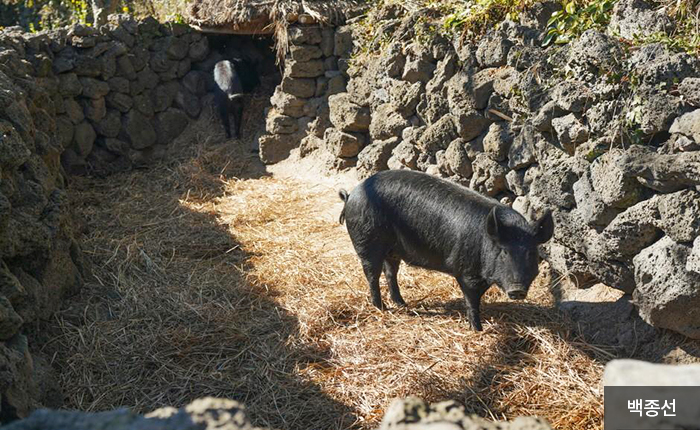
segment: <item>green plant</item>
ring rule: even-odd
[[[463,37],[477,37],[484,34],[487,30],[503,20],[516,20],[521,12],[534,2],[531,0],[475,0],[469,1],[443,2],[442,11],[446,12],[443,22],[443,31],[450,33],[461,31]]]
[[[610,20],[611,11],[617,0],[593,0],[585,2],[571,0],[564,3],[562,9],[553,13],[547,24],[547,34],[543,41],[543,46],[547,46],[553,43],[558,44],[565,44],[575,39],[588,29],[602,28],[608,24]]]

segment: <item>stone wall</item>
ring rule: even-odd
[[[288,28],[289,50],[284,61],[284,72],[281,84],[277,87],[271,101],[272,107],[266,114],[266,133],[259,137],[258,141],[261,160],[266,163],[274,163],[286,158],[292,149],[298,147],[303,141],[302,150],[308,152],[318,147],[326,130],[330,126],[328,102],[329,96],[346,91],[346,78],[341,71],[347,69],[347,58],[352,48],[352,39],[347,32],[336,32],[334,28],[315,25],[294,24]]]
[[[541,250],[553,268],[583,286],[599,281],[630,294],[643,319],[653,325],[700,339],[700,191],[700,58],[672,51],[662,44],[651,44],[632,50],[613,35],[621,31],[650,32],[655,26],[634,27],[636,22],[662,22],[664,28],[673,28],[669,20],[638,0],[622,0],[616,5],[608,32],[591,30],[567,45],[542,48],[546,20],[560,5],[546,1],[521,14],[519,23],[505,21],[477,41],[449,40],[429,29],[423,18],[428,10],[409,13],[393,4],[379,10],[364,25],[382,30],[385,45],[370,45],[378,54],[349,67],[347,91],[329,97],[331,127],[317,147],[334,158],[336,167],[356,164],[362,178],[384,169],[414,169],[447,178],[502,201],[532,219],[547,209],[553,210],[556,227],[553,239]],[[338,27],[337,34],[352,34],[354,26]]]
[[[249,48],[239,39],[241,46],[230,46],[223,53],[210,48],[208,37],[185,26],[161,24],[152,19],[136,21],[126,16],[110,16],[110,24],[97,29],[80,25],[43,33],[26,33],[16,28],[4,29],[0,37],[0,423],[26,416],[34,407],[50,403],[50,368],[36,351],[27,336],[36,320],[49,318],[59,307],[63,298],[78,292],[87,274],[78,242],[74,238],[71,213],[66,196],[67,175],[115,172],[160,159],[166,155],[168,146],[200,113],[204,104],[212,100],[206,94],[213,89],[212,69],[215,63],[227,54],[234,55]],[[275,60],[269,50],[270,64]]]
[[[248,430],[264,430],[253,425],[247,416],[244,406],[232,400],[209,398],[199,399],[180,409],[169,407],[159,409],[143,416],[138,415],[125,409],[99,413],[41,410],[34,413],[28,418],[11,424],[6,430],[89,430],[93,429],[132,430],[198,430],[203,429]],[[491,422],[475,416],[466,415],[463,407],[452,401],[430,404],[416,398],[396,399],[387,412],[379,429],[384,430],[416,430],[428,428],[441,429],[524,430],[551,430],[551,426],[542,419],[527,417],[521,417],[509,422]]]
[[[62,161],[67,173],[80,173],[89,168],[113,170],[162,158],[167,145],[186,128],[190,119],[198,116],[201,110],[200,97],[206,93],[206,73],[197,69],[197,65],[207,59],[209,53],[208,38],[181,25],[163,25],[152,19],[137,21],[125,16],[112,16],[111,24],[98,29],[78,25],[70,28],[34,35],[17,35],[16,40],[25,40],[26,56],[34,66],[37,79],[43,81],[50,94],[59,144],[63,148]]]
[[[35,47],[22,39],[1,35],[0,40],[0,423],[25,415],[42,402],[47,391],[42,362],[30,349],[25,329],[39,318],[48,318],[58,307],[63,297],[78,290],[86,274],[79,245],[73,238],[72,218],[65,190],[65,178],[61,170],[60,157],[63,149],[56,137],[55,109],[52,96],[56,91],[56,83],[45,77],[44,72],[51,66],[25,54]]]

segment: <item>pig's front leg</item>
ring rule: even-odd
[[[480,320],[480,300],[487,288],[486,282],[483,279],[479,278],[464,276],[458,276],[457,280],[465,298],[466,306],[466,312],[468,320],[473,330],[478,331],[482,331],[482,326]]]

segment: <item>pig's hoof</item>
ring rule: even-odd
[[[402,307],[407,307],[407,305],[403,299],[401,298],[396,299],[392,298],[392,300],[397,306]]]
[[[372,301],[372,304],[378,309],[382,311],[386,310],[385,309],[385,307],[382,301]]]

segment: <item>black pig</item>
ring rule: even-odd
[[[234,129],[236,138],[240,137],[240,130],[243,110],[242,101],[245,92],[250,92],[259,82],[259,78],[255,69],[244,61],[240,60],[224,60],[217,62],[214,68],[214,72],[216,103],[222,122],[224,126],[227,138],[231,138],[231,128],[229,118],[229,108],[233,104],[234,116]]]
[[[341,189],[339,195],[345,203],[339,222],[345,221],[351,240],[360,260],[369,284],[372,303],[380,309],[384,308],[380,293],[379,278],[382,270],[388,282],[391,300],[401,306],[405,306],[397,281],[397,274],[401,260],[409,264],[450,274],[457,279],[465,298],[468,319],[473,329],[481,331],[479,307],[481,297],[494,282],[512,299],[524,299],[532,282],[537,275],[539,258],[536,245],[549,241],[553,233],[553,221],[549,211],[532,226],[519,213],[495,200],[453,183],[420,172],[401,170],[380,172],[365,180],[349,194]]]

